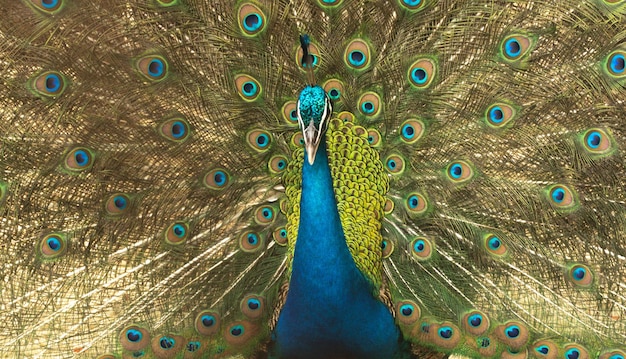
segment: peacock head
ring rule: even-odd
[[[297,118],[304,137],[304,144],[309,164],[313,164],[315,159],[316,153],[323,135],[325,132],[332,113],[332,105],[330,99],[322,87],[315,85],[307,85],[300,93],[297,105]]]

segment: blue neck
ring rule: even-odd
[[[398,348],[399,333],[388,309],[373,296],[371,285],[357,268],[346,244],[336,204],[324,140],[322,139],[313,166],[304,161],[300,214],[300,222],[292,267],[292,272],[287,299],[280,315],[276,331],[276,338],[280,357],[295,358],[353,358],[393,358]]]

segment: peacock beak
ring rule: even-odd
[[[321,139],[322,131],[315,126],[314,121],[310,121],[309,125],[305,129],[303,126],[302,133],[303,133],[305,150],[307,155],[307,159],[310,165],[313,165],[315,158]]]

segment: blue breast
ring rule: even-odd
[[[277,353],[280,358],[398,358],[399,346],[399,332],[387,307],[373,296],[372,287],[356,266],[346,244],[336,205],[327,157],[325,140],[322,140],[314,164],[304,163],[299,228],[292,268],[292,274],[287,299],[279,318],[275,334]]]

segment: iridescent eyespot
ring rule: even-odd
[[[606,64],[605,65],[606,71],[611,77],[618,78],[623,78],[626,74],[626,51],[619,49],[621,50],[616,50],[610,53],[606,60],[605,59]]]
[[[411,325],[417,321],[420,317],[421,311],[418,305],[414,302],[410,300],[404,300],[396,303],[396,309],[397,313],[396,317],[400,324],[407,325]]]
[[[220,318],[218,314],[213,311],[207,310],[201,312],[196,316],[195,323],[195,329],[200,335],[207,336],[211,335],[215,333],[219,330],[220,324]]]
[[[380,114],[381,110],[381,103],[380,96],[373,92],[366,92],[360,97],[358,102],[358,106],[360,113],[370,118],[374,118]]]
[[[528,55],[531,49],[534,44],[534,38],[527,35],[521,34],[513,34],[504,38],[501,44],[500,49],[500,57],[506,62],[512,64],[518,62],[527,55]]]
[[[409,119],[404,122],[400,127],[400,137],[403,142],[410,144],[417,142],[422,136],[424,132],[424,125],[421,120],[413,119]]]
[[[475,310],[465,314],[462,319],[461,323],[464,329],[472,335],[479,336],[487,332],[490,326],[489,318],[482,312]]]
[[[587,350],[581,346],[576,344],[569,344],[565,346],[564,351],[564,358],[567,359],[588,359],[589,355]]]
[[[336,79],[331,79],[329,80],[328,80],[324,83],[323,87],[325,91],[331,100],[335,101],[339,101],[343,92],[343,83],[340,81]]]
[[[497,337],[504,343],[502,344],[508,345],[512,349],[518,349],[524,346],[528,342],[529,338],[529,332],[527,328],[522,324],[518,322],[512,321],[507,323],[500,325],[496,328],[494,332]]]
[[[578,286],[585,287],[589,287],[593,282],[594,276],[590,269],[586,266],[582,264],[575,264],[569,268],[568,273],[568,277],[571,282]]]
[[[556,344],[551,341],[545,340],[541,340],[533,343],[533,348],[535,355],[543,358],[550,359],[557,358],[558,348]]]
[[[388,258],[390,257],[394,250],[395,245],[394,245],[393,241],[392,241],[388,239],[383,239],[381,242],[382,258]]]
[[[68,171],[75,172],[79,172],[87,170],[91,168],[93,164],[93,155],[91,151],[84,147],[80,147],[69,151],[65,157],[64,166]]]
[[[465,182],[469,180],[473,177],[474,172],[471,165],[468,162],[459,160],[460,161],[455,161],[449,164],[446,169],[446,175],[449,180],[454,183],[460,183]]]
[[[401,174],[404,170],[405,166],[405,162],[403,158],[398,155],[393,154],[389,156],[388,156],[386,160],[385,161],[385,166],[388,172],[395,175]]]
[[[487,108],[485,115],[485,121],[490,127],[495,128],[503,128],[513,120],[517,113],[516,109],[509,105],[504,103],[495,103]]]
[[[251,147],[257,151],[261,152],[265,152],[270,148],[271,142],[271,136],[269,132],[262,130],[258,129],[254,130],[248,132],[246,138],[248,143]]]
[[[288,242],[287,233],[287,229],[286,231],[285,227],[280,227],[273,232],[273,238],[276,243],[282,246],[285,246]]]
[[[107,213],[112,216],[118,216],[124,213],[129,209],[131,200],[128,195],[121,193],[117,193],[108,197],[105,203],[105,209]]]
[[[398,0],[399,4],[404,8],[411,11],[416,11],[420,10],[424,7],[426,0]]]
[[[461,338],[460,331],[454,324],[446,322],[441,323],[433,325],[431,329],[435,333],[432,337],[434,343],[439,346],[446,349],[451,349],[455,347],[459,342]]]
[[[208,188],[214,190],[221,190],[225,188],[229,185],[231,180],[230,176],[226,170],[220,168],[216,168],[206,173],[203,179],[203,185]]]
[[[483,242],[484,246],[488,253],[499,257],[504,256],[507,252],[507,247],[499,237],[493,234],[488,234],[483,237]]]
[[[259,82],[251,76],[243,74],[235,76],[234,81],[237,91],[241,98],[249,102],[253,101],[257,99],[261,93],[261,86]]]
[[[287,124],[294,125],[298,125],[297,109],[297,105],[296,102],[291,100],[292,101],[288,101],[283,105],[282,110],[282,112],[283,118]]]
[[[367,140],[370,146],[376,148],[380,147],[381,141],[381,136],[379,131],[375,129],[368,129],[367,132]]]
[[[433,59],[427,58],[421,58],[416,61],[409,67],[408,74],[408,79],[411,86],[417,89],[425,89],[429,87],[432,83],[436,75],[436,63]]]
[[[158,130],[159,134],[165,138],[172,141],[181,143],[189,138],[190,132],[189,125],[185,118],[181,117],[176,117],[167,120],[159,125]]]
[[[183,349],[184,338],[179,336],[169,335],[164,335],[156,338],[152,341],[152,351],[157,358],[171,359],[175,358],[179,351]]]
[[[591,128],[584,132],[581,138],[581,140],[584,149],[593,155],[599,155],[610,154],[616,148],[613,144],[612,139],[608,133],[602,129],[598,128]]]
[[[414,258],[421,261],[430,259],[433,253],[434,249],[433,243],[425,237],[417,237],[410,242],[410,252]]]
[[[166,242],[171,245],[179,245],[185,242],[189,235],[189,227],[187,223],[182,221],[176,221],[168,226],[165,232],[164,238]]]
[[[279,174],[283,172],[287,167],[288,163],[288,161],[286,157],[282,155],[276,155],[272,157],[271,157],[269,161],[268,162],[268,168],[271,173],[275,174]]]
[[[255,232],[247,231],[240,236],[239,243],[240,248],[245,252],[252,253],[257,251],[262,248],[263,241],[261,236]]]
[[[291,145],[297,148],[302,148],[304,145],[304,138],[301,131],[298,131],[292,135],[290,143],[291,143]]]
[[[68,246],[68,240],[66,235],[61,233],[50,233],[45,235],[40,239],[38,247],[40,255],[43,260],[51,260],[56,259],[62,256],[66,253]]]
[[[245,3],[239,8],[238,15],[238,23],[243,35],[248,36],[255,36],[262,32],[266,28],[267,20],[265,15],[260,8],[253,4],[249,3]]]
[[[405,206],[407,212],[411,215],[417,215],[422,214],[428,211],[429,207],[428,202],[425,197],[421,194],[417,193],[410,193],[406,199]]]
[[[64,0],[29,0],[35,8],[48,14],[54,14],[58,12],[63,8],[64,4]]]
[[[355,39],[350,42],[346,48],[344,55],[344,61],[348,67],[357,70],[363,70],[369,67],[370,63],[370,49],[368,44],[362,39]]]
[[[560,184],[556,185],[550,186],[546,189],[546,195],[549,202],[554,208],[561,211],[565,211],[569,212],[577,209],[579,205],[576,193],[569,187],[565,185]]]
[[[243,314],[248,318],[253,320],[259,318],[263,315],[264,311],[264,304],[265,300],[262,296],[252,295],[248,295],[243,298],[240,304],[240,308]]]
[[[273,207],[268,205],[266,205],[259,207],[255,212],[255,223],[263,225],[268,224],[273,222],[275,218],[275,211]]]
[[[163,56],[155,55],[149,55],[139,58],[136,62],[136,67],[140,74],[142,74],[146,79],[157,82],[162,80],[166,78],[168,74],[168,63]]]
[[[29,86],[34,94],[45,97],[49,98],[53,98],[58,96],[62,94],[65,90],[67,86],[67,80],[60,72],[54,71],[45,71],[32,78],[29,83]]]
[[[139,351],[147,347],[150,343],[150,336],[147,330],[136,325],[131,325],[121,330],[119,337],[119,340],[122,347],[126,350],[132,352]]]
[[[224,334],[224,338],[228,344],[239,346],[243,344],[252,338],[259,330],[258,326],[253,323],[246,321],[237,321],[232,323],[225,328]]]
[[[309,42],[308,52],[311,57],[312,55],[312,67],[315,69],[321,64],[320,55],[318,48],[315,44]],[[302,71],[307,71],[306,64],[302,62],[303,58],[303,51],[301,46],[298,46],[296,53],[296,62],[299,66]]]

